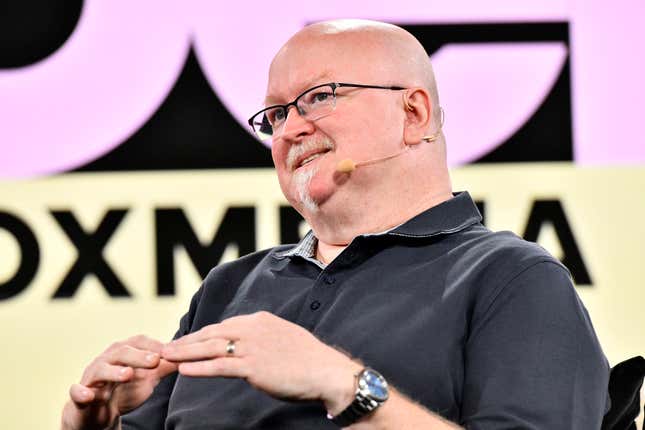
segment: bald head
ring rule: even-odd
[[[298,50],[306,52],[314,44],[322,47],[329,55],[331,61],[348,60],[349,67],[348,74],[358,70],[373,76],[373,83],[425,88],[430,94],[434,119],[439,120],[439,98],[433,70],[427,53],[418,40],[404,29],[387,23],[365,20],[344,19],[317,23],[308,26],[297,33],[283,46],[273,60],[270,73],[277,73],[283,59]],[[343,79],[350,79],[344,75]]]
[[[279,51],[271,64],[265,105],[269,106],[302,103],[304,94],[314,98],[308,103],[336,103],[320,116],[308,115],[306,108],[288,109],[273,140],[272,155],[282,190],[289,201],[307,220],[319,238],[330,243],[348,243],[356,234],[383,230],[399,224],[429,207],[450,197],[450,183],[443,136],[440,130],[440,107],[433,71],[423,46],[408,32],[390,24],[360,20],[336,20],[310,25],[293,36]],[[337,166],[348,160],[357,161],[360,169],[344,171]],[[318,90],[330,83],[347,83],[335,88],[331,100],[330,93]]]

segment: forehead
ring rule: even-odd
[[[371,83],[378,76],[374,72],[382,62],[377,47],[360,35],[340,36],[319,35],[315,36],[292,39],[279,51],[271,65],[266,96],[267,102],[284,102],[292,99],[303,91],[317,84],[328,82],[345,81],[363,83]]]

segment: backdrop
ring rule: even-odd
[[[611,364],[645,352],[645,252],[642,243],[645,238],[645,143],[642,135],[645,63],[642,53],[644,6],[640,1],[545,0],[522,2],[506,0],[440,2],[432,0],[366,1],[284,2],[232,2],[152,0],[71,0],[63,2],[8,0],[0,7],[0,324],[3,428],[15,429],[56,429],[69,385],[79,380],[84,366],[113,341],[141,333],[163,340],[171,338],[203,276],[215,265],[261,248],[297,241],[306,229],[297,213],[286,204],[274,176],[269,151],[250,134],[245,119],[262,106],[269,60],[289,36],[308,23],[342,16],[375,19],[400,24],[419,38],[433,60],[446,119],[445,128],[455,190],[470,190],[491,229],[510,230],[547,248],[569,267]]]

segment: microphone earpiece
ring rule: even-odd
[[[445,115],[444,111],[442,107],[439,107],[440,111],[440,122],[439,129],[436,133],[429,135],[423,136],[420,140],[427,142],[433,142],[438,138],[442,131],[443,125],[444,125]]]
[[[434,142],[438,137],[441,132],[441,129],[440,131],[431,135],[427,135],[422,137],[421,140],[427,142]]]

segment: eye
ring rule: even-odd
[[[332,93],[330,92],[322,92],[314,94],[313,99],[313,103],[319,102],[323,102],[327,101],[332,98]]]
[[[304,103],[309,106],[314,106],[317,104],[327,104],[332,101],[334,96],[329,87],[324,87],[313,90],[305,95],[303,98]]]
[[[280,122],[284,121],[285,117],[285,112],[283,108],[275,108],[266,112],[266,115],[269,122],[273,125]]]

